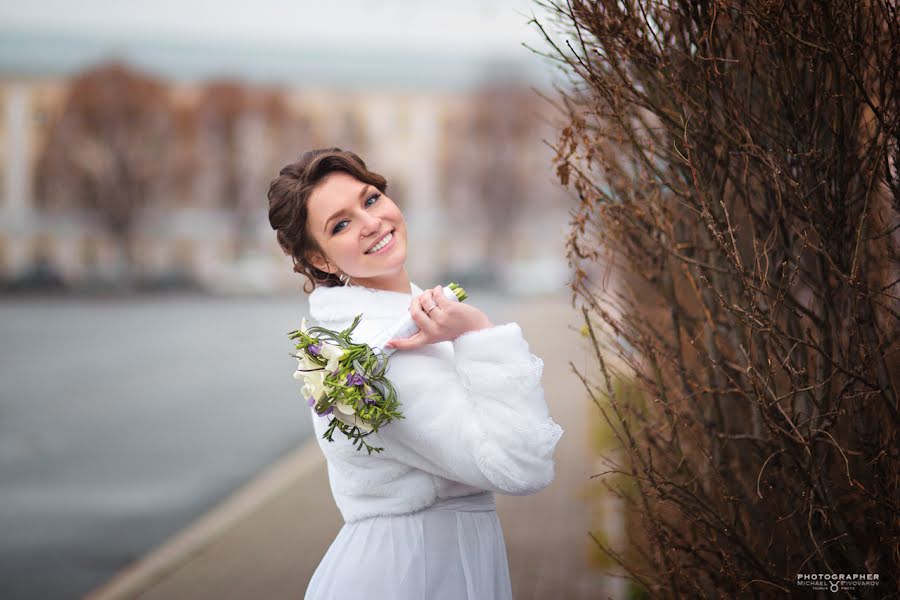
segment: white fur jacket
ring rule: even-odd
[[[310,409],[319,443],[326,458],[331,489],[345,523],[373,516],[405,514],[424,509],[440,499],[470,495],[486,490],[509,495],[530,495],[547,486],[554,478],[553,452],[564,430],[550,418],[541,383],[543,361],[532,354],[519,326],[514,322],[463,334],[455,340],[428,345],[414,350],[398,350],[392,354],[387,375],[396,389],[403,419],[394,420],[366,438],[368,444],[385,448],[382,452],[369,454],[336,431],[333,443],[321,438],[332,416],[319,416]],[[388,326],[407,314],[412,298],[423,291],[413,283],[409,294],[358,287],[318,287],[309,295],[310,315],[316,324],[339,332],[349,326],[357,314],[364,314],[351,339],[366,344]]]

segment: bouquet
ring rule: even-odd
[[[301,329],[287,333],[300,353],[291,355],[299,361],[294,378],[304,381],[301,393],[320,417],[332,417],[322,438],[332,442],[336,428],[355,444],[358,451],[365,447],[369,454],[384,450],[367,444],[365,438],[395,419],[402,418],[395,389],[387,377],[389,355],[396,349],[383,347],[389,340],[411,337],[419,330],[409,314],[380,333],[371,345],[354,343],[350,336],[362,318],[359,314],[349,327],[339,333],[322,327],[307,327],[305,317],[301,323]],[[449,299],[461,302],[467,298],[465,290],[454,282],[443,288],[444,295]]]

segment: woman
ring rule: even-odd
[[[437,287],[425,291],[410,281],[406,271],[407,229],[402,213],[386,194],[387,183],[352,152],[331,148],[306,152],[298,161],[284,167],[269,187],[269,218],[282,250],[293,258],[294,270],[307,276],[311,318],[331,330],[345,329],[360,312],[364,316],[354,331],[354,341],[367,342],[409,312],[420,330],[409,339],[388,341],[397,351],[392,355],[388,375],[396,389],[404,418],[392,422],[367,438],[368,443],[385,449],[370,455],[339,435],[331,442],[321,439],[331,417],[311,413],[319,443],[326,458],[331,489],[345,523],[314,574],[305,595],[307,599],[351,598],[455,600],[512,598],[506,552],[493,494],[527,495],[545,488],[554,478],[553,451],[563,431],[549,416],[540,382],[543,362],[531,353],[517,323],[494,326],[485,314],[469,303],[448,302]]]

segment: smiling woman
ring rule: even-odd
[[[308,293],[318,286],[333,287],[353,283],[372,288],[409,293],[409,278],[405,269],[406,251],[406,223],[400,210],[386,194],[387,182],[384,177],[369,170],[362,159],[354,153],[336,148],[308,151],[296,161],[282,168],[278,177],[271,182],[268,194],[270,224],[276,232],[279,245],[293,259],[295,272],[306,275],[309,280],[304,288]]]
[[[407,229],[402,213],[386,194],[387,182],[353,153],[332,148],[308,152],[282,170],[269,188],[269,217],[283,251],[293,257],[295,271],[306,275],[313,287],[309,299],[311,317],[323,328],[340,332],[359,319],[352,336],[355,343],[375,344],[383,331],[408,314],[420,330],[410,338],[389,340],[386,345],[395,349],[388,374],[405,417],[367,435],[383,452],[361,456],[351,439],[325,439],[331,416],[310,411],[320,448],[327,459],[330,487],[345,523],[309,582],[306,600],[330,600],[353,597],[446,600],[482,599],[509,600],[512,594],[504,538],[494,501],[494,493],[521,495],[535,493],[549,484],[554,475],[553,451],[563,431],[549,416],[541,385],[542,361],[531,353],[518,324],[493,325],[484,313],[470,303],[449,302],[440,286],[423,290],[410,281],[406,271]],[[363,378],[347,378],[346,386],[367,385]]]

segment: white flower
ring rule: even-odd
[[[344,414],[340,409],[341,405],[339,403],[337,406],[338,409],[332,413],[335,418],[348,425],[357,427],[364,432],[368,432],[374,429],[371,425],[367,424],[356,414]]]
[[[337,346],[322,341],[319,350],[319,355],[327,359],[326,371],[331,372],[338,368],[340,359],[344,356],[345,350]]]
[[[314,372],[312,369],[321,369],[321,367],[313,362],[303,351],[299,355],[295,355],[298,361],[297,369],[293,375],[296,380],[305,380],[307,376]]]
[[[298,361],[298,366],[293,375],[295,379],[304,381],[304,385],[302,391],[304,398],[312,398],[317,402],[325,393],[325,380],[326,372],[321,366],[317,364],[304,353],[302,353],[297,357]]]
[[[301,321],[301,325],[300,330],[301,332],[306,333],[307,331],[307,322],[304,316]]]
[[[312,397],[316,402],[326,393],[324,381],[325,379],[325,372],[322,370],[318,370],[306,374],[305,383],[303,387],[303,394],[306,399]]]
[[[355,410],[352,405],[345,404],[338,402],[335,406],[336,409],[344,414],[349,415],[355,414]]]

